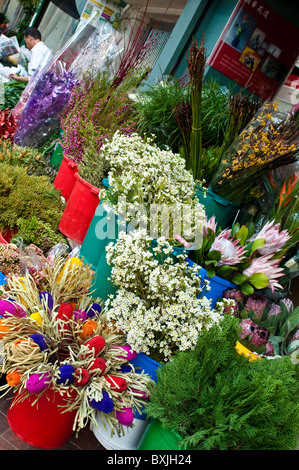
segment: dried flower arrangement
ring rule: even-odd
[[[124,431],[123,426],[131,426],[134,418],[134,411],[139,411],[146,402],[150,380],[144,373],[137,374],[128,361],[136,355],[127,344],[123,334],[108,326],[106,317],[101,311],[99,300],[91,297],[90,289],[93,274],[88,265],[83,264],[79,258],[73,257],[69,258],[55,257],[53,261],[46,264],[40,270],[29,273],[22,277],[13,276],[7,280],[0,303],[1,316],[0,332],[4,345],[4,362],[1,371],[6,374],[7,384],[3,385],[0,390],[6,393],[12,388],[18,393],[16,402],[24,400],[28,396],[34,394],[37,403],[41,394],[46,394],[49,387],[58,391],[65,400],[64,411],[76,410],[74,429],[78,431],[89,423],[92,426],[97,424],[96,417],[112,428],[112,435],[115,431],[120,435]]]

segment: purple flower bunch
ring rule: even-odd
[[[67,104],[70,98],[74,86],[78,83],[74,76],[74,73],[66,71],[61,75],[51,70],[42,74],[33,90],[27,103],[19,119],[17,128],[14,139],[15,143],[20,146],[29,146],[36,147],[42,143],[49,136],[51,132],[59,126],[59,122],[60,116],[64,108]]]
[[[108,86],[103,88],[94,86],[87,79],[87,83],[82,83],[74,88],[68,105],[61,119],[61,127],[63,130],[63,140],[62,145],[65,155],[74,162],[85,164],[84,157],[84,152],[91,149],[94,154],[98,154],[105,140],[111,138],[117,130],[123,134],[129,136],[136,131],[136,122],[132,105],[128,93],[124,90],[118,90],[112,89]]]

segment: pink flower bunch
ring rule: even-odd
[[[271,259],[273,254],[267,254],[269,255],[264,255],[253,259],[249,267],[244,270],[243,274],[249,277],[255,274],[263,273],[268,278],[268,282],[267,286],[274,292],[275,289],[282,289],[282,286],[278,283],[277,278],[284,276],[283,268],[279,267],[281,259]]]
[[[240,263],[245,257],[245,247],[240,245],[239,240],[235,240],[231,235],[231,229],[226,229],[219,234],[215,239],[211,247],[211,251],[214,250],[221,252],[221,258],[218,265],[235,265]]]
[[[267,222],[261,230],[250,238],[249,241],[254,241],[258,239],[265,239],[265,244],[257,250],[261,255],[273,255],[279,252],[290,238],[287,230],[280,230],[280,224],[278,223],[274,225],[274,221],[270,221],[272,222]]]

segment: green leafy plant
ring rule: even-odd
[[[28,244],[32,243],[39,247],[43,252],[47,252],[51,247],[59,243],[65,243],[66,241],[65,237],[58,231],[53,229],[50,224],[39,219],[35,215],[29,219],[19,219],[17,223],[18,231],[18,237],[22,238],[25,243]]]
[[[261,104],[260,100],[255,100],[248,96],[234,93],[228,90],[225,95],[217,84],[211,87],[210,99],[207,108],[205,108],[206,93],[211,85],[205,86],[204,77],[204,71],[206,63],[206,54],[203,37],[199,44],[193,41],[189,51],[188,70],[190,82],[189,114],[188,111],[188,102],[183,101],[175,110],[175,115],[182,137],[182,143],[181,152],[186,160],[187,168],[192,171],[194,178],[209,185],[213,179],[219,166],[222,157],[225,152],[247,125]],[[206,129],[212,132],[208,140],[206,134]],[[215,90],[217,95],[212,95]]]
[[[35,172],[38,167],[44,166],[44,164],[41,153],[36,149],[29,147],[21,147],[15,144],[4,139],[0,139],[0,161],[13,166],[21,166],[25,168],[29,174]]]
[[[177,353],[171,362],[162,365],[157,371],[158,379],[150,393],[150,401],[146,408],[147,417],[158,419],[164,428],[173,429],[181,435],[180,447],[195,450],[290,450],[296,447],[299,423],[299,411],[298,398],[299,388],[298,373],[299,366],[286,357],[270,360],[263,358],[250,361],[235,350],[239,335],[238,318],[226,315],[220,325],[215,325],[200,334],[195,349]]]
[[[3,110],[7,108],[11,109],[15,107],[18,102],[20,97],[24,90],[26,86],[26,82],[22,82],[15,80],[14,80],[7,83],[4,83],[4,102],[5,103],[1,104],[0,109]]]
[[[39,176],[29,175],[25,168],[2,163],[0,166],[1,170],[0,175],[0,205],[1,209],[0,216],[0,229],[7,227],[13,228],[17,227],[19,219],[30,219],[34,216],[40,220],[50,225],[56,231],[64,209],[59,192],[55,189],[46,176]]]

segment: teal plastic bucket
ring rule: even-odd
[[[117,218],[112,212],[111,208],[104,204],[100,201],[84,239],[80,251],[80,256],[85,260],[83,261],[91,265],[92,269],[96,271],[100,259],[105,250],[106,246],[112,241],[115,241],[118,234]]]
[[[51,165],[55,167],[57,169],[59,169],[60,166],[63,158],[63,149],[58,139],[56,143],[56,144],[51,156],[50,161]],[[60,134],[60,139],[64,138],[63,137],[63,132],[61,129]]]
[[[109,233],[110,238],[106,240],[107,244],[103,245],[103,250],[99,258],[95,271],[94,279],[92,283],[91,290],[95,291],[91,293],[93,297],[99,297],[104,301],[108,299],[109,295],[114,294],[118,289],[107,279],[111,277],[112,266],[108,265],[106,257],[106,247],[108,243],[116,241],[119,235],[120,230],[125,230],[128,232],[134,230],[129,224],[125,223],[121,217],[116,216],[110,220],[111,224],[110,226],[111,230]]]
[[[111,275],[112,266],[108,265],[106,258],[106,251],[103,251],[98,263],[93,280],[91,284],[90,290],[92,297],[96,298],[97,297],[104,301],[108,300],[109,295],[114,295],[117,289],[108,279]]]
[[[238,205],[216,194],[209,188],[206,192],[201,188],[197,188],[196,192],[196,196],[200,202],[205,208],[207,219],[209,219],[214,216],[217,223],[222,229],[231,226],[234,220],[237,215],[239,209]]]
[[[178,442],[180,442],[182,438],[178,433],[171,429],[164,429],[161,424],[159,420],[153,418],[149,423],[141,439],[137,450],[187,450],[178,446]]]
[[[204,287],[205,280],[209,281],[211,290],[203,293],[204,296],[211,300],[211,308],[215,308],[218,298],[223,299],[223,292],[227,289],[232,288],[236,288],[237,286],[236,284],[229,281],[218,276],[211,277],[210,279],[207,275],[207,270],[201,267],[200,272],[199,270],[199,275],[202,281],[201,286]],[[193,261],[186,257],[186,261],[191,267],[195,264]]]

